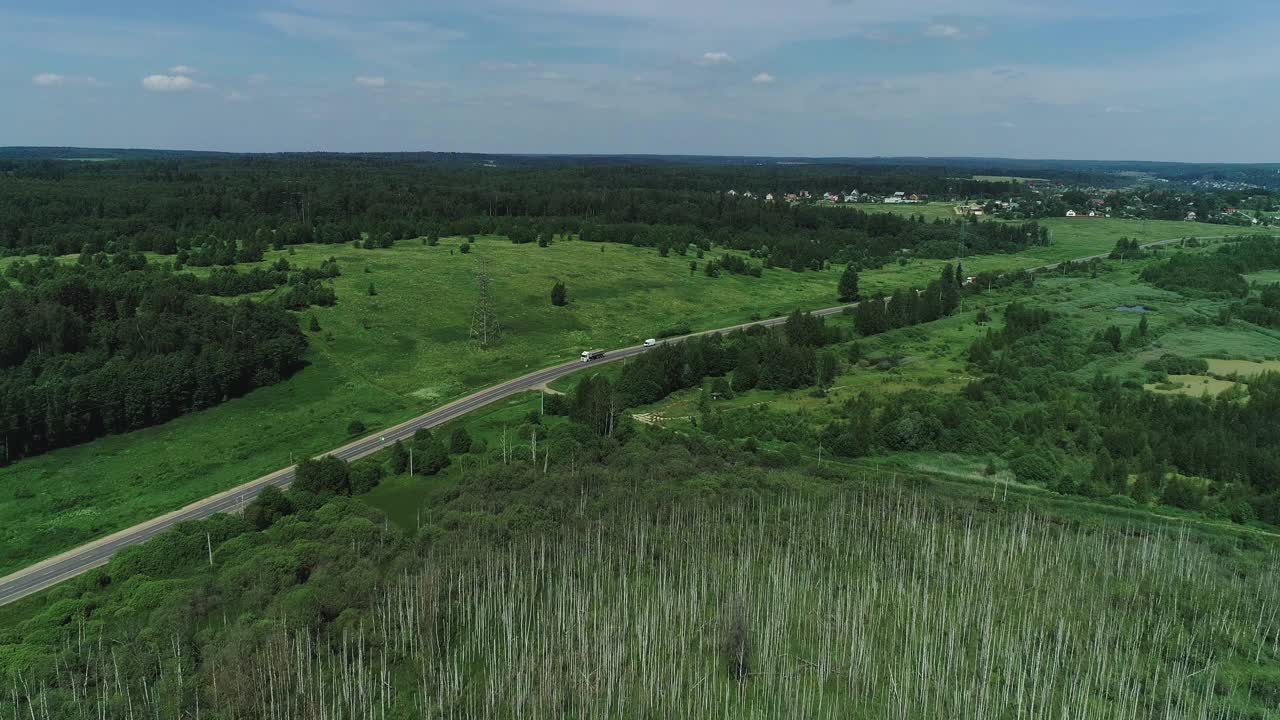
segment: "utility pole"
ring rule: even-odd
[[[409,450],[409,468],[411,477],[414,473],[413,447],[411,443]]]
[[[491,287],[491,280],[488,270],[487,260],[482,257],[478,259],[476,280],[478,288],[478,295],[474,308],[469,337],[483,349],[488,349],[498,342],[500,335],[500,329],[494,306]]]
[[[212,552],[211,541],[211,536],[209,532],[206,532],[206,536],[208,556],[208,561],[210,566],[214,565],[213,564]]]

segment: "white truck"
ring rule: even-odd
[[[656,339],[651,338],[646,340],[642,343],[644,347],[654,347],[656,344]]]
[[[585,363],[603,357],[605,354],[605,350],[598,349],[596,350],[586,350],[581,353],[581,361]]]

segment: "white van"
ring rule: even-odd
[[[643,342],[644,347],[652,347],[656,345],[656,339],[651,338],[647,339]]]

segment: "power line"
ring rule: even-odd
[[[480,257],[477,261],[477,268],[476,279],[478,290],[477,300],[474,308],[470,330],[470,339],[484,349],[488,349],[497,343],[500,338],[500,325],[495,311],[487,259]]]

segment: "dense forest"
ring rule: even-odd
[[[429,158],[417,162],[373,156],[243,157],[161,155],[107,163],[70,164],[26,159],[8,161],[0,180],[0,252],[47,257],[10,264],[0,300],[5,321],[0,340],[0,462],[167,420],[277,381],[300,366],[305,345],[279,306],[294,311],[338,301],[326,280],[340,272],[332,260],[316,268],[291,268],[287,258],[243,272],[235,265],[262,261],[267,249],[306,243],[353,243],[375,251],[410,237],[432,244],[442,235],[497,233],[516,243],[546,242],[556,234],[654,247],[662,255],[725,248],[747,251],[758,263],[725,253],[702,264],[703,272],[759,275],[765,267],[815,270],[835,261],[857,268],[878,266],[901,254],[942,258],[968,254],[1012,252],[1049,242],[1047,230],[1036,225],[938,221],[842,208],[796,206],[728,195],[727,187],[787,188],[799,183],[882,190],[905,186],[936,193],[998,191],[1001,185],[958,181],[930,173],[898,173],[834,166],[795,169],[651,164],[517,165],[503,170]],[[784,361],[785,381],[763,363],[761,383],[791,387],[814,382],[820,360],[809,350],[760,346],[746,357]],[[923,309],[907,308],[902,297],[889,309],[937,318],[937,292],[928,292]],[[252,303],[225,305],[208,300],[260,294]],[[79,253],[79,263],[61,266],[47,256]],[[146,265],[142,252],[158,253],[162,259]],[[213,268],[201,277],[183,271],[189,268]]]
[[[637,164],[522,166],[498,168],[432,161],[393,160],[377,156],[271,156],[72,164],[43,161],[11,161],[12,169],[0,176],[0,251],[12,254],[64,254],[118,250],[151,251],[176,256],[180,264],[222,264],[259,257],[263,248],[311,242],[336,243],[362,240],[380,245],[406,238],[497,233],[523,243],[560,233],[579,233],[587,240],[610,240],[685,252],[690,245],[729,247],[753,251],[772,265],[802,270],[825,262],[876,261],[906,250],[927,257],[1014,251],[1048,241],[1046,230],[1033,226],[914,220],[841,208],[799,206],[728,195],[727,190],[755,188],[757,196],[798,188],[838,188],[887,193],[904,188],[938,196],[978,197],[1007,195],[1009,184],[959,180],[927,173],[868,173],[865,168],[832,166],[771,168]]]
[[[1271,236],[1244,237],[1220,247],[1214,252],[1201,254],[1179,253],[1165,261],[1148,267],[1140,274],[1143,280],[1163,289],[1212,297],[1243,298],[1249,294],[1249,286],[1243,274],[1280,267],[1280,247]]]
[[[216,274],[203,281],[129,253],[97,254],[70,265],[50,259],[14,263],[6,272],[12,283],[0,277],[0,436],[3,440],[2,463],[113,433],[154,425],[279,381],[301,367],[307,346],[296,319],[285,310],[288,300],[320,282],[313,275],[276,270],[260,276]],[[243,300],[233,303],[216,302],[207,295],[231,295],[288,283],[294,278],[283,303]],[[332,263],[318,276],[338,271]]]
[[[880,477],[832,463],[818,469],[791,443],[771,444],[633,427],[605,438],[574,421],[552,424],[533,458],[467,451],[470,470],[440,492],[413,527],[400,527],[353,496],[395,469],[396,457],[308,464],[294,488],[265,491],[245,512],[186,524],[53,591],[47,602],[0,633],[0,714],[36,718],[161,717],[250,718],[725,716],[751,718],[848,716],[984,718],[1015,702],[1036,716],[1085,715],[1226,717],[1239,708],[1274,710],[1279,690],[1266,665],[1275,661],[1274,560],[1253,539],[1082,522],[1046,508],[945,492],[921,477]]]

